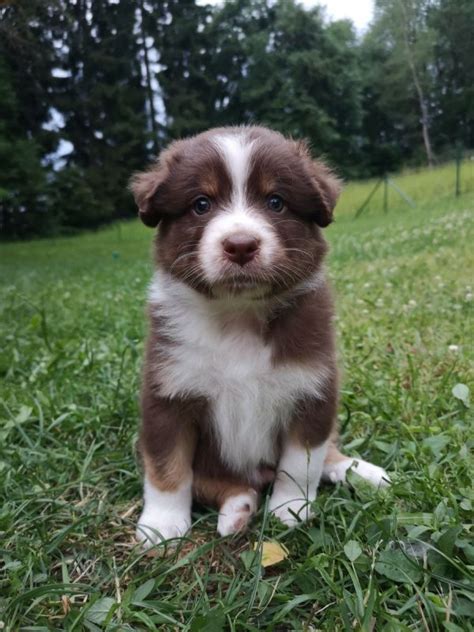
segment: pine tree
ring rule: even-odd
[[[347,174],[358,157],[357,136],[360,130],[361,113],[355,35],[349,23],[341,22],[326,26],[319,8],[308,11],[293,1],[283,0],[275,3],[264,0],[238,0],[227,3],[216,13],[209,34],[209,41],[215,42],[211,59],[212,75],[220,78],[220,94],[216,102],[221,105],[218,115],[219,122],[247,123],[254,122],[266,124],[293,136],[309,138],[316,151],[325,154]]]
[[[65,15],[69,18],[57,26],[63,35],[62,62],[66,72],[56,100],[57,107],[64,117],[63,137],[72,144],[73,150],[66,160],[66,165],[57,178],[60,187],[69,190],[80,178],[84,203],[69,204],[63,213],[66,224],[76,227],[95,225],[135,212],[126,188],[130,172],[143,166],[150,154],[147,148],[150,138],[146,133],[145,93],[142,83],[138,44],[135,31],[138,7],[135,1],[110,3],[106,0],[78,0],[74,4],[67,1]]]
[[[181,137],[202,131],[213,125],[213,114],[215,106],[213,98],[213,90],[215,78],[209,70],[210,42],[206,35],[206,22],[210,15],[209,7],[199,5],[193,0],[169,0],[163,4],[158,0],[152,0],[152,5],[163,5],[160,18],[157,24],[158,34],[157,41],[161,70],[158,76],[158,80],[166,114],[166,130],[168,139]]]
[[[434,133],[440,145],[452,147],[454,143],[459,143],[465,147],[474,147],[474,42],[473,34],[474,16],[474,3],[470,0],[439,0],[432,8],[428,17],[429,24],[436,34],[434,49],[434,60],[436,115],[433,122]]]
[[[42,128],[50,116],[49,92],[52,80],[51,70],[54,62],[54,48],[51,33],[44,30],[41,24],[49,19],[54,9],[54,4],[47,8],[40,0],[19,1],[0,10],[0,165],[0,228],[3,236],[26,236],[32,233],[41,234],[53,229],[56,223],[54,217],[47,212],[47,171],[43,164],[43,158],[54,148],[56,141],[55,134]]]

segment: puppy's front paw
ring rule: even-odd
[[[243,530],[246,528],[251,517],[256,512],[257,506],[257,500],[258,496],[255,490],[249,488],[248,492],[229,497],[223,504],[220,509],[219,513],[217,529],[218,533],[222,536],[227,536]]]
[[[136,536],[146,550],[147,549],[161,542],[172,539],[183,537],[191,527],[191,516],[187,513],[165,511],[158,513],[145,510],[140,517],[137,525]]]
[[[312,515],[310,504],[306,498],[293,498],[290,496],[277,492],[272,494],[269,505],[269,509],[271,513],[288,527],[294,527],[300,522],[308,520]]]

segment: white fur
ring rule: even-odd
[[[361,459],[353,458],[349,458],[335,463],[325,464],[322,475],[322,479],[333,483],[346,481],[347,471],[352,467],[354,472],[376,487],[385,487],[390,484],[390,480],[389,476],[385,470],[378,466]]]
[[[136,534],[138,540],[142,542],[144,547],[148,548],[161,541],[184,536],[191,527],[192,480],[185,481],[176,491],[161,491],[154,486],[145,475],[144,486],[144,507],[138,522]]]
[[[213,283],[219,280],[224,270],[230,266],[224,255],[222,243],[234,233],[244,233],[255,238],[259,241],[258,262],[262,269],[268,268],[274,261],[278,251],[278,237],[269,223],[247,208],[237,206],[219,214],[209,222],[205,229],[199,245],[199,259],[205,276],[208,282]]]
[[[245,529],[251,517],[257,511],[257,492],[250,488],[248,491],[228,498],[223,504],[219,513],[217,529],[218,533],[222,536],[230,535]]]
[[[219,443],[223,460],[236,471],[247,472],[254,470],[260,462],[275,463],[275,438],[286,425],[295,400],[305,395],[324,397],[324,387],[329,374],[327,368],[321,365],[282,364],[275,366],[272,360],[272,347],[263,343],[259,336],[231,321],[226,327],[222,328],[222,319],[226,313],[235,314],[235,304],[224,300],[210,301],[183,283],[162,272],[157,272],[150,290],[150,298],[155,314],[166,316],[168,324],[167,334],[174,340],[167,357],[157,368],[160,374],[160,394],[169,397],[192,395],[205,396],[211,403],[212,420]]]
[[[199,244],[198,251],[198,257],[207,281],[211,283],[218,281],[224,271],[232,266],[224,255],[223,246],[225,239],[236,233],[243,233],[253,237],[259,241],[258,261],[259,267],[264,269],[272,264],[277,256],[279,242],[278,237],[270,223],[263,218],[260,214],[253,212],[250,204],[246,198],[246,183],[248,174],[253,143],[246,140],[244,136],[236,135],[219,135],[214,139],[214,143],[218,149],[230,175],[232,183],[231,197],[228,206],[208,223]]]
[[[232,191],[231,206],[243,207],[245,204],[245,194],[247,178],[249,170],[253,142],[249,142],[243,134],[225,134],[214,137],[214,143],[218,149],[225,163],[232,180]]]
[[[292,527],[298,523],[298,519],[304,521],[311,517],[311,510],[310,503],[316,499],[317,491],[323,469],[323,465],[327,449],[327,441],[315,448],[306,449],[288,440],[284,446],[283,452],[279,463],[277,475],[269,505],[270,511],[285,524]]]

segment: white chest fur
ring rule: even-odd
[[[272,360],[272,349],[256,334],[239,326],[222,329],[219,325],[219,306],[213,304],[182,284],[158,273],[155,277],[150,290],[150,301],[156,313],[166,318],[167,333],[173,341],[166,359],[160,366],[161,393],[167,396],[197,395],[206,397],[210,404],[215,433],[218,439],[223,460],[234,469],[242,471],[255,468],[261,461],[275,463],[274,440],[279,429],[287,423],[294,401],[305,394],[321,392],[326,376],[325,368],[305,367],[296,364],[275,366]]]

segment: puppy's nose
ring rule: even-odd
[[[230,236],[224,240],[223,245],[224,252],[227,258],[231,261],[237,263],[242,266],[251,261],[257,253],[259,248],[259,242],[256,238],[244,233],[237,233]]]

